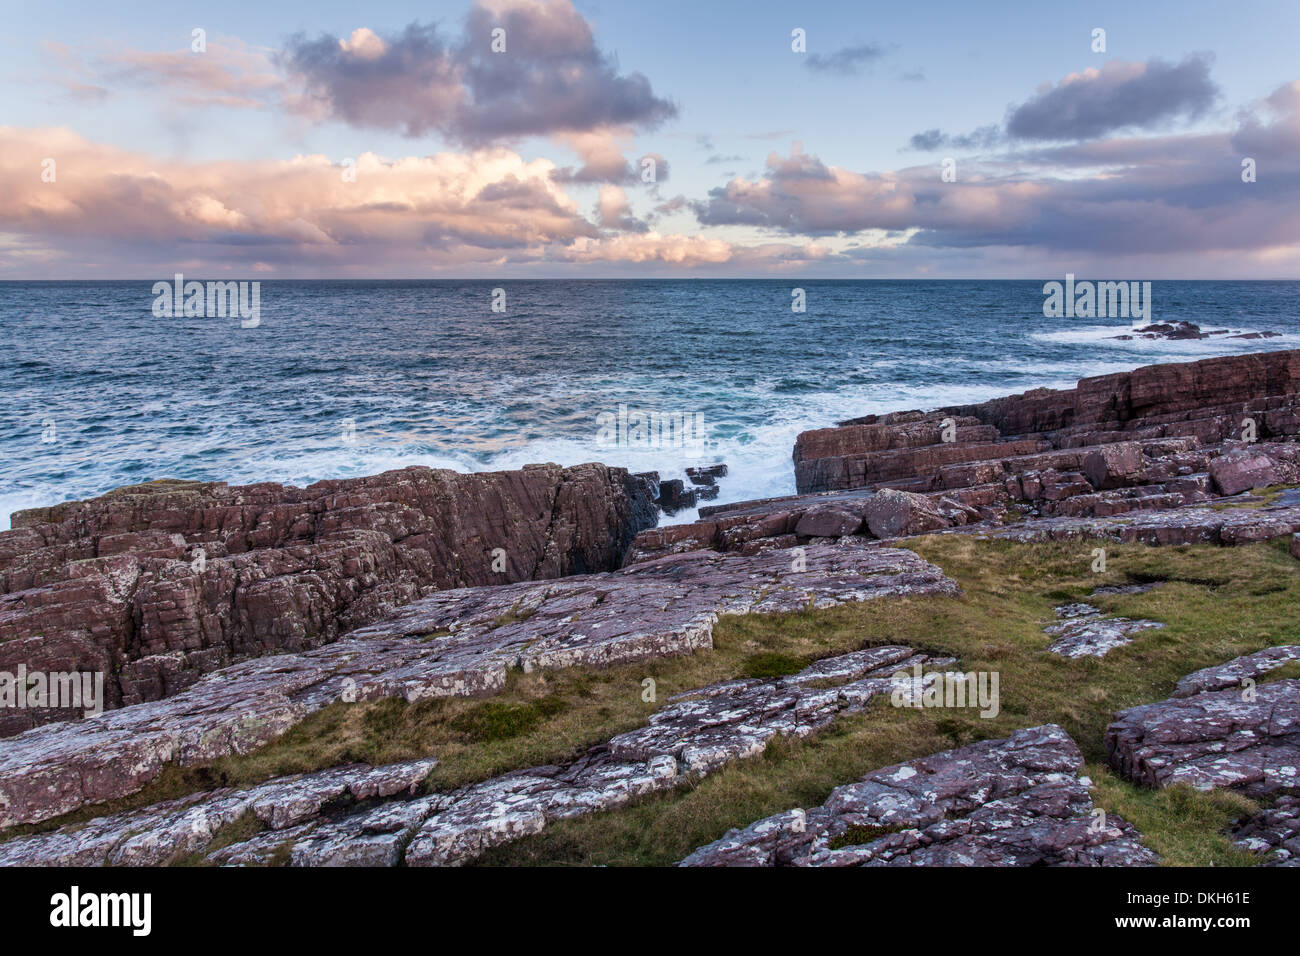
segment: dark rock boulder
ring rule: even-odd
[[[696,493],[694,489],[687,489],[682,479],[663,480],[659,486],[660,493],[656,503],[667,514],[672,515],[682,510],[696,506]]]
[[[802,514],[795,527],[795,534],[801,537],[826,537],[833,538],[855,534],[863,524],[863,516],[859,512],[833,506],[813,507]]]
[[[715,465],[700,467],[687,467],[685,471],[688,478],[694,485],[709,486],[715,485],[718,478],[728,475],[728,465],[720,463]]]

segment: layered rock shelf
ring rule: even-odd
[[[1258,683],[1270,672],[1300,658],[1300,646],[1281,644],[1188,674],[1177,683],[1172,699],[1121,711],[1104,734],[1110,764],[1122,775],[1145,787],[1163,787],[1184,783],[1198,789],[1229,788],[1266,803],[1261,813],[1238,821],[1229,834],[1238,847],[1261,855],[1264,866],[1300,866],[1300,680],[1286,679]]]
[[[433,758],[374,768],[358,764],[339,767],[316,773],[283,777],[242,791],[228,788],[194,794],[141,809],[93,819],[86,824],[0,843],[0,865],[121,866],[152,866],[172,862],[205,850],[222,831],[249,815],[265,828],[266,835],[211,853],[211,862],[232,863],[270,862],[270,854],[259,855],[256,847],[270,843],[272,834],[281,842],[310,828],[328,812],[401,795],[411,798],[438,762]]]
[[[952,659],[930,657],[903,646],[881,646],[824,659],[787,678],[734,680],[677,696],[652,715],[644,728],[617,736],[562,766],[533,767],[452,791],[410,798],[411,789],[433,769],[433,759],[381,768],[352,767],[276,780],[247,790],[204,793],[0,844],[0,865],[22,863],[153,865],[203,850],[224,828],[250,812],[264,825],[262,832],[207,853],[207,862],[225,865],[263,864],[277,858],[293,865],[462,865],[489,849],[540,831],[553,822],[624,806],[636,797],[680,787],[740,759],[757,756],[774,736],[808,736],[840,717],[861,711],[875,698],[889,694],[900,681],[913,684],[912,667],[945,667]],[[364,809],[323,815],[323,808],[343,797],[372,803]],[[400,793],[402,799],[374,800]]]
[[[552,578],[617,569],[636,532],[654,524],[657,514],[642,485],[623,470],[592,464],[568,468],[542,464],[510,472],[467,474],[417,467],[356,479],[320,482],[301,489],[272,484],[231,487],[223,483],[156,482],[117,490],[100,498],[14,513],[11,531],[0,532],[0,670],[97,672],[104,674],[104,706],[111,708],[168,698],[203,675],[240,659],[316,648],[438,589]],[[42,721],[77,719],[78,710],[8,709],[0,713],[0,736],[9,736]]]
[[[1248,419],[1252,420],[1255,440],[1288,439],[1300,434],[1300,351],[1293,350],[1143,367],[1135,371],[1081,380],[1073,390],[1041,389],[980,404],[853,419],[835,428],[802,433],[794,451],[798,492],[807,493],[887,484],[920,492],[994,485],[1006,487],[1019,479],[1018,500],[1058,502],[1070,497],[1068,485],[1090,484],[1091,491],[1175,481],[1184,466],[1193,474],[1207,470],[1195,466],[1221,454],[1223,443],[1241,439]]]
[[[1160,787],[1184,783],[1199,789],[1230,788],[1256,798],[1270,798],[1282,793],[1300,791],[1300,680],[1285,679],[1256,685],[1252,677],[1279,663],[1280,651],[1291,652],[1288,646],[1192,674],[1178,687],[1178,697],[1121,711],[1105,733],[1105,744],[1111,765],[1123,776],[1146,787]]]
[[[956,583],[910,551],[859,544],[818,546],[793,553],[771,551],[752,557],[705,552],[676,556],[610,573],[574,576],[550,582],[453,589],[410,604],[394,616],[320,648],[247,660],[212,672],[172,698],[125,707],[84,720],[39,726],[6,742],[0,762],[0,827],[35,822],[138,791],[158,776],[166,764],[195,765],[229,754],[244,754],[272,740],[310,714],[334,702],[398,697],[413,701],[432,697],[492,694],[504,687],[508,670],[590,667],[690,652],[711,646],[713,626],[721,614],[775,613],[904,595],[955,595]]]
[[[785,811],[730,833],[683,859],[682,866],[908,866],[1153,865],[1158,861],[1131,825],[1114,815],[1096,814],[1086,780],[1079,776],[1084,761],[1076,744],[1060,727],[1050,725],[1018,731],[1005,740],[987,741],[873,771],[857,782],[836,788],[821,807]]]
[[[1300,492],[1271,499],[1250,496],[1252,490],[1300,483],[1300,350],[1156,366],[1081,381],[1072,391],[1038,390],[977,405],[871,416],[800,434],[794,450],[797,496],[701,507],[699,522],[644,531],[636,537],[631,560],[704,547],[745,553],[849,535],[886,540],[918,534],[948,531],[999,533],[1025,541],[1093,535],[1154,544],[1203,543],[1234,544],[1300,533]]]
[[[1287,795],[1279,798],[1274,805],[1236,826],[1231,834],[1238,847],[1258,854],[1263,858],[1260,865],[1293,867],[1300,866],[1300,796]]]

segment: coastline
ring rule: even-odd
[[[703,506],[696,521],[662,525],[644,479],[600,464],[472,474],[416,468],[302,487],[165,481],[119,489],[99,498],[16,513],[13,530],[0,533],[0,568],[6,588],[0,617],[0,669],[94,671],[107,678],[103,713],[88,717],[72,708],[6,710],[0,733],[14,742],[0,766],[0,795],[10,836],[0,854],[48,853],[46,838],[21,831],[153,793],[169,767],[201,767],[284,746],[295,730],[349,707],[509,698],[517,682],[563,680],[568,672],[608,676],[669,661],[727,659],[715,636],[723,618],[763,619],[865,606],[941,606],[971,587],[945,573],[972,547],[1010,546],[1061,560],[1060,545],[1090,543],[1077,560],[1107,582],[1131,545],[1158,553],[1186,548],[1241,549],[1253,562],[1273,560],[1275,542],[1300,560],[1300,355],[1300,349],[1153,366],[966,406],[863,416],[799,435],[793,456],[799,487],[797,495]],[[633,793],[667,792],[744,756],[753,745],[726,732],[709,759],[634,735],[610,750],[559,804],[614,811]],[[514,835],[449,850],[491,824],[476,801],[502,800],[498,781],[486,778],[454,822],[426,800],[410,825],[432,835],[395,856],[388,837],[375,843],[359,815],[326,843],[294,843],[304,862],[445,863],[468,861]],[[754,677],[756,695],[831,678],[851,681],[825,701],[869,700],[898,686],[896,662],[916,659],[915,694],[928,679],[921,672],[958,662],[905,646],[887,660],[813,656]],[[1047,650],[1081,659],[1121,656],[1153,622],[1136,627],[1089,610]],[[163,818],[133,812],[101,819],[109,844],[90,833],[77,839],[82,862],[117,846],[124,826],[156,835]],[[424,755],[381,771],[380,800],[437,773]],[[1009,740],[1040,741],[1078,774],[1083,757],[1064,731]],[[1114,730],[1115,773],[1142,774],[1138,745]],[[1134,832],[1120,827],[1111,850],[1135,866],[1150,863]],[[715,718],[687,708],[673,732],[693,741]],[[1267,706],[1300,706],[1300,681],[1273,684]],[[199,844],[165,841],[138,862],[162,862]],[[325,759],[331,787],[368,791]],[[701,849],[692,862],[732,860],[738,836],[727,851]],[[812,732],[798,721],[774,734]]]

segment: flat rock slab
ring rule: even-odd
[[[720,614],[775,613],[905,595],[955,595],[959,588],[937,568],[907,550],[851,543],[748,555],[697,552],[663,558],[616,572],[498,586],[449,590],[409,605],[393,617],[319,649],[249,660],[211,673],[174,697],[115,710],[85,720],[40,726],[6,741],[0,754],[0,828],[52,818],[84,806],[122,797],[146,786],[169,762],[185,766],[255,750],[330,703],[396,697],[411,701],[440,696],[486,695],[500,691],[510,668],[534,669],[603,665],[685,653],[712,646],[712,630]]]
[[[1254,679],[1291,661],[1300,659],[1300,645],[1283,645],[1242,656],[1226,663],[1202,669],[1184,677],[1177,683],[1173,697],[1189,697],[1202,692],[1220,690],[1233,687],[1241,688],[1245,680]]]
[[[855,783],[836,788],[822,807],[790,810],[727,833],[722,839],[701,848],[682,861],[682,866],[905,866],[1154,865],[1158,858],[1140,843],[1134,827],[1115,816],[1097,817],[1085,781],[1078,776],[1084,761],[1076,744],[1060,727],[1049,725],[1020,731],[1005,740],[988,741],[873,771]]]
[[[1111,765],[1126,778],[1150,788],[1185,783],[1200,789],[1228,787],[1257,798],[1300,789],[1300,679],[1264,683],[1247,691],[1236,688],[1198,693],[1121,711],[1106,731],[1105,742]]]
[[[980,527],[950,529],[942,533],[974,533],[992,538],[1023,542],[1071,540],[1094,537],[1159,546],[1206,543],[1231,546],[1269,540],[1300,532],[1300,506],[1282,505],[1273,507],[1217,509],[1193,506],[1157,511],[1139,511],[1113,517],[1061,517],[1032,520],[1013,527],[991,529]]]
[[[283,777],[243,790],[227,788],[194,794],[141,809],[114,814],[44,834],[16,838],[0,844],[0,866],[39,866],[159,865],[206,848],[222,829],[251,813],[281,844],[291,833],[306,832],[306,822],[319,819],[330,805],[394,797],[398,794],[412,795],[438,762],[433,758],[377,767],[350,765],[315,773]],[[271,843],[267,836],[260,836],[260,843]],[[236,857],[234,853],[223,851],[224,857]]]
[[[221,829],[251,810],[268,826],[263,832],[209,853],[208,861],[224,865],[261,865],[278,858],[294,865],[458,865],[471,862],[489,848],[538,832],[554,821],[621,807],[636,797],[682,786],[739,759],[760,754],[774,736],[808,736],[840,716],[859,712],[878,696],[890,694],[899,680],[911,681],[912,666],[947,666],[951,659],[931,659],[904,646],[882,646],[820,660],[794,676],[728,681],[675,697],[652,715],[645,727],[615,737],[564,765],[529,768],[448,793],[379,802],[353,813],[322,814],[322,807],[348,787],[357,799],[393,795],[422,780],[435,763],[433,759],[383,768],[345,768],[275,781],[244,791],[219,791],[189,797],[0,845],[0,863],[156,864],[206,847]]]
[[[1060,622],[1046,627],[1044,632],[1057,638],[1048,647],[1048,651],[1069,658],[1076,658],[1088,656],[1101,657],[1116,648],[1133,642],[1133,635],[1139,631],[1165,627],[1160,622],[1103,616],[1101,611],[1089,604],[1079,603],[1055,608]]]
[[[1231,832],[1234,842],[1238,847],[1264,855],[1260,865],[1270,866],[1300,867],[1300,796],[1283,796],[1271,807],[1246,821]]]

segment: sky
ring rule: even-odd
[[[233,278],[833,277],[838,278],[1300,278],[1300,3],[1272,2],[892,4],[541,0],[399,3],[17,3],[5,0],[0,48],[0,279],[220,277]]]

